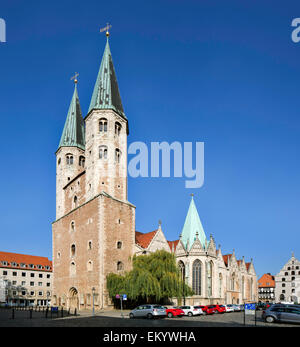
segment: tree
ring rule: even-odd
[[[159,250],[148,255],[133,256],[133,269],[123,275],[118,275],[113,273],[107,274],[107,287],[110,297],[113,298],[118,294],[126,293],[129,300],[138,301],[146,301],[147,303],[165,301],[173,297],[181,298],[183,294],[186,296],[193,295],[191,288],[182,281],[179,270],[177,266],[174,254],[169,253],[163,250]]]

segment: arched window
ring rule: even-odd
[[[74,201],[74,208],[76,208],[78,204],[78,200],[77,196],[74,196],[73,203]]]
[[[59,158],[58,160],[58,164],[59,166],[61,162],[61,158]]]
[[[85,163],[85,157],[84,156],[80,156],[79,159],[79,166],[82,166],[84,169]]]
[[[195,294],[197,295],[201,295],[201,263],[198,259],[196,260],[195,260],[193,264],[193,268],[192,273],[193,271],[192,278],[192,288]]]
[[[91,260],[89,260],[87,264],[87,271],[92,271],[93,269],[93,264]]]
[[[230,290],[234,291],[235,289],[235,273],[233,273],[231,277],[231,281],[230,284],[231,282]]]
[[[210,261],[206,263],[206,273],[207,289],[207,293],[208,297],[211,297],[212,295],[212,269],[213,271],[212,261]]]
[[[185,263],[184,265],[183,261],[179,261],[178,264],[179,269],[180,273],[180,277],[183,282],[185,281]]]
[[[71,256],[75,256],[76,248],[75,244],[72,244],[71,247]]]
[[[122,262],[120,260],[117,264],[117,270],[119,271],[123,270],[124,267]]]
[[[118,148],[116,149],[115,150],[115,161],[116,163],[120,163],[121,152]]]
[[[219,297],[222,298],[222,275],[223,274],[219,273]]]
[[[115,125],[115,135],[118,135],[119,137],[121,130],[122,126],[121,125],[119,122],[116,122]]]
[[[67,154],[66,157],[66,161],[67,165],[72,165],[73,163],[73,155],[71,154]]]
[[[91,250],[92,248],[92,242],[90,240],[88,243],[88,249]]]
[[[75,223],[73,220],[71,223],[71,231],[75,231]]]
[[[122,248],[122,243],[123,242],[119,241],[117,243],[117,248],[120,249]]]
[[[107,146],[100,146],[99,149],[99,158],[102,159],[107,159],[107,157],[108,151]]]
[[[99,121],[99,132],[107,132],[107,128],[108,122],[106,118],[101,118]]]

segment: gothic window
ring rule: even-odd
[[[58,160],[58,164],[59,166],[61,162],[61,158],[59,158]]]
[[[122,248],[122,243],[123,242],[119,241],[117,243],[117,248],[120,249]]]
[[[219,296],[221,299],[222,295],[222,275],[220,272],[219,277]]]
[[[92,242],[90,240],[88,243],[88,249],[91,250],[92,248]]]
[[[181,261],[179,261],[178,264],[179,269],[180,273],[180,277],[183,282],[185,281],[185,266],[183,262]]]
[[[192,273],[193,271],[192,280],[192,288],[196,295],[201,295],[201,263],[199,259],[195,260],[193,264],[193,268]]]
[[[75,223],[73,220],[71,223],[71,231],[75,231]]]
[[[80,156],[79,159],[79,166],[82,166],[84,169],[85,163],[85,157],[84,156]]]
[[[99,149],[99,158],[102,159],[107,159],[107,155],[108,151],[107,146],[100,146]]]
[[[121,153],[119,149],[116,149],[115,152],[115,161],[116,163],[120,163],[120,161]]]
[[[72,165],[73,163],[73,155],[71,154],[67,154],[66,157],[66,161],[67,165]]]
[[[122,262],[120,260],[117,264],[117,270],[120,271],[124,269],[124,266]]]
[[[71,246],[71,256],[75,256],[76,247],[73,243]]]
[[[107,132],[107,127],[108,123],[106,118],[101,118],[99,122],[99,130],[102,134],[102,132]]]
[[[207,263],[206,264],[206,271],[207,287],[207,293],[208,297],[211,297],[212,295],[212,261],[211,261]]]
[[[118,122],[116,122],[115,125],[115,135],[118,135],[119,137],[121,129],[121,124]]]
[[[231,284],[230,288],[233,292],[235,289],[235,273],[233,273],[231,277]]]

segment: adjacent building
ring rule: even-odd
[[[168,242],[159,224],[158,229],[149,233],[136,232],[135,241],[136,239],[135,252],[137,255],[148,254],[157,250],[162,249],[174,253],[183,279],[194,290],[195,296],[184,298],[185,304],[193,305],[222,304],[242,304],[248,302],[256,302],[258,298],[257,287],[257,280],[252,258],[250,262],[245,262],[244,256],[241,260],[236,258],[235,249],[232,253],[223,255],[220,246],[217,249],[214,239],[211,234],[208,240],[205,233],[193,197],[190,204],[180,237],[178,240]]]
[[[33,305],[44,306],[49,304],[52,296],[52,263],[48,258],[44,257],[13,253],[5,252],[0,252],[0,272],[2,292],[4,290],[5,302],[10,305]]]
[[[260,302],[269,303],[273,303],[275,300],[275,277],[270,274],[271,273],[265,273],[258,281],[258,298]]]
[[[292,253],[292,257],[289,260],[275,277],[275,302],[289,302],[300,303],[300,264],[299,260],[295,258],[294,253]]]

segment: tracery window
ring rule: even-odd
[[[201,295],[201,263],[198,259],[194,261],[192,271],[192,288],[196,295]]]

